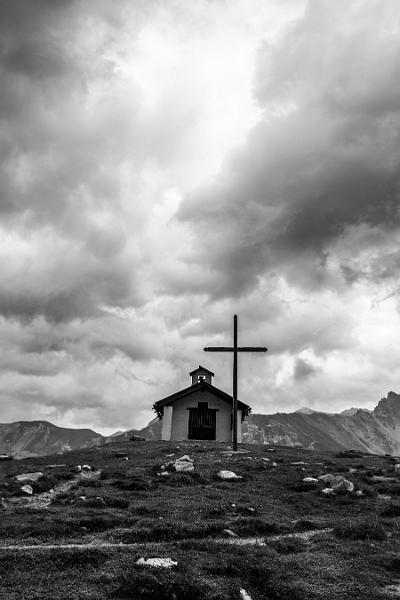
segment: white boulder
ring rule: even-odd
[[[177,565],[178,563],[170,558],[166,557],[167,558],[157,557],[144,559],[143,557],[136,561],[136,565],[142,566],[146,566],[160,568],[170,568]]]
[[[30,473],[26,473],[18,475],[15,478],[16,481],[19,482],[27,481],[34,482],[38,481],[39,478],[43,476],[43,472],[34,472]]]
[[[318,477],[319,481],[328,484],[329,487],[337,491],[342,490],[350,492],[354,492],[354,484],[340,475],[336,476],[328,473],[329,474],[322,475]]]
[[[321,494],[326,495],[324,496],[335,495],[335,492],[333,488],[331,488],[327,487],[329,488],[324,488],[321,492]]]
[[[233,481],[242,479],[242,477],[237,475],[237,474],[232,471],[224,470],[220,470],[217,475],[220,479],[228,481]]]
[[[88,471],[86,472],[92,471],[92,467],[90,465],[84,464],[86,465],[82,465],[81,468],[82,471]]]
[[[314,484],[318,484],[318,480],[317,478],[309,477],[304,477],[302,481],[305,483]]]
[[[240,600],[252,600],[251,596],[250,595],[244,588],[240,588],[239,592],[240,596]]]
[[[33,495],[33,489],[31,485],[27,484],[25,485],[24,485],[19,489],[25,493],[29,495]]]
[[[175,464],[174,462],[174,467],[177,472],[193,472],[194,470],[193,459],[192,459],[187,455],[185,455],[180,458],[176,459]]]

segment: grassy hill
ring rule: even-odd
[[[253,600],[374,599],[400,597],[400,476],[394,467],[395,458],[353,452],[325,453],[277,446],[272,453],[267,446],[241,445],[241,453],[229,453],[227,444],[127,441],[52,457],[43,457],[0,463],[0,598],[10,600],[24,598],[46,600],[118,599],[153,600],[244,600],[244,589]],[[302,482],[305,477],[316,477],[327,473],[343,475],[354,483],[354,491],[325,496],[321,493],[326,484],[309,484]],[[141,557],[169,557],[178,564],[171,569],[158,569],[134,564]],[[39,471],[44,474],[32,485],[34,496],[25,496],[15,478],[18,474]],[[187,453],[194,461],[194,473],[175,472],[168,463]],[[232,470],[243,478],[233,482],[221,481],[216,475],[221,469]],[[77,471],[76,465],[91,465],[92,471]]]

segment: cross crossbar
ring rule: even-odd
[[[237,322],[238,320],[237,315],[234,315],[234,343],[233,347],[205,347],[203,351],[210,352],[233,352],[233,395],[232,418],[233,450],[237,451],[237,359],[238,352],[267,352],[267,347],[239,347],[237,343]]]
[[[234,352],[236,348],[232,347],[206,347],[205,346],[204,351],[209,352]],[[236,350],[238,352],[266,352],[268,349],[265,347],[237,347]]]

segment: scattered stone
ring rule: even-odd
[[[267,449],[266,450],[266,451],[270,452],[274,452],[277,450],[274,448],[269,448]]]
[[[304,477],[302,481],[305,483],[314,484],[318,484],[319,482],[317,478],[309,477]]]
[[[394,468],[393,466],[395,472],[400,472],[400,463],[394,464]]]
[[[357,472],[357,469],[352,467],[349,467],[348,472],[351,474]]]
[[[81,468],[82,471],[92,471],[92,467],[90,465],[84,464],[86,465],[82,465]]]
[[[122,460],[128,461],[129,459],[129,458],[127,455],[125,458],[124,456]]]
[[[278,463],[277,462],[273,462],[272,465],[272,467],[276,467],[274,468],[278,467]]]
[[[174,467],[177,472],[193,472],[194,470],[193,459],[192,459],[187,455],[185,455],[180,458],[176,459],[175,464],[174,462]]]
[[[5,461],[12,460],[12,456],[11,456],[7,454],[0,454],[0,461]]]
[[[266,457],[263,457],[262,460],[266,462],[270,462],[270,459]]]
[[[3,509],[7,509],[8,507],[3,497],[0,500],[0,505]]]
[[[242,479],[242,477],[237,475],[237,474],[232,471],[224,470],[220,470],[217,475],[220,479],[228,481],[233,481]]]
[[[162,471],[164,472],[158,473],[158,475],[166,477],[169,477],[170,475],[171,474],[167,471]]]
[[[172,453],[170,454],[164,455],[169,458],[169,457],[173,457],[175,454],[176,453]]]
[[[35,472],[31,473],[26,473],[18,475],[15,478],[16,481],[19,482],[27,481],[34,482],[38,481],[39,478],[43,476],[43,472]]]
[[[298,461],[296,462],[292,462],[291,465],[296,466],[308,465],[309,463],[302,461]]]
[[[25,493],[29,495],[33,495],[33,489],[31,485],[25,484],[27,485],[23,485],[20,489]]]
[[[160,568],[170,568],[177,565],[178,563],[170,558],[151,558],[145,559],[142,557],[136,561],[136,565],[153,567]]]
[[[324,488],[320,493],[326,496],[335,495],[335,492],[333,488],[329,488],[328,486],[328,488]]]
[[[350,481],[339,475],[337,476],[330,474],[326,474],[318,477],[318,479],[324,483],[328,483],[329,487],[335,490],[344,490],[350,492],[354,492],[354,484]]]
[[[240,588],[239,592],[240,596],[240,600],[252,600],[251,596],[249,594],[244,588]]]
[[[223,533],[227,535],[225,536],[236,538],[240,537],[236,533],[229,529],[223,529]]]
[[[355,493],[356,496],[360,497],[364,495],[364,492],[361,490],[357,490]]]

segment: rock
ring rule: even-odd
[[[270,452],[274,452],[277,450],[274,448],[269,448],[267,449],[266,450],[266,451]]]
[[[276,468],[277,466],[278,468],[278,463],[277,462],[273,462],[272,465],[272,467]]]
[[[169,457],[173,457],[175,454],[176,453],[172,453],[170,454],[164,455],[169,458]]]
[[[239,592],[240,598],[240,600],[252,600],[251,596],[250,595],[244,588],[240,588]]]
[[[147,440],[144,437],[132,435],[130,438],[130,441],[139,442],[143,442]]]
[[[67,464],[48,464],[50,465],[45,465],[45,468],[54,469],[54,468],[58,468],[67,467]]]
[[[324,496],[335,495],[335,492],[333,488],[331,488],[327,487],[329,488],[324,488],[321,492],[321,494],[326,495]]]
[[[176,459],[175,464],[174,462],[174,467],[177,472],[193,472],[194,470],[193,460],[187,455],[185,455],[180,458]]]
[[[317,478],[309,477],[304,477],[302,481],[305,483],[314,484],[318,484],[318,482],[319,482]]]
[[[223,532],[226,536],[234,538],[238,538],[239,537],[236,533],[229,529],[223,529]]]
[[[263,457],[262,460],[266,462],[270,462],[270,459],[266,457]]]
[[[393,466],[395,472],[400,472],[400,463],[396,464],[394,464],[394,468]]]
[[[43,476],[43,472],[34,472],[32,473],[27,473],[21,474],[16,476],[15,479],[17,482],[21,482],[26,481],[35,482]]]
[[[76,467],[76,471],[79,472],[83,471],[82,470],[82,469],[81,465],[77,465]]]
[[[125,458],[124,456],[122,460],[128,461],[129,459],[129,458],[127,455]]]
[[[13,457],[7,454],[0,454],[0,461],[5,461],[12,460]]]
[[[160,476],[169,477],[170,475],[171,474],[167,471],[162,471],[164,472],[159,473]]]
[[[242,479],[243,478],[232,471],[222,470],[220,471],[219,471],[217,475],[220,479],[228,481],[233,481]]]
[[[350,481],[339,475],[337,476],[330,474],[326,474],[318,477],[319,481],[327,484],[336,491],[343,490],[350,492],[354,491],[354,484]]]
[[[29,495],[33,495],[33,489],[31,485],[25,484],[27,485],[23,485],[20,489],[25,493]]]
[[[0,505],[3,509],[7,509],[8,508],[6,503],[3,497],[0,500]]]
[[[124,452],[117,452],[116,451],[115,456],[119,458],[123,458],[128,457],[128,453]]]
[[[81,468],[82,471],[86,471],[87,472],[92,471],[92,467],[90,465],[84,464],[86,465],[82,465]]]
[[[355,493],[356,496],[360,497],[364,495],[364,492],[361,490],[357,490]]]
[[[343,490],[349,492],[353,492],[354,490],[354,483],[344,478],[342,478],[342,480],[332,487],[337,491]]]
[[[291,465],[295,466],[308,465],[309,463],[302,461],[298,461],[296,462],[292,462]]]
[[[160,568],[170,568],[177,565],[178,563],[170,558],[151,558],[145,559],[142,557],[136,561],[136,565],[153,567]]]

